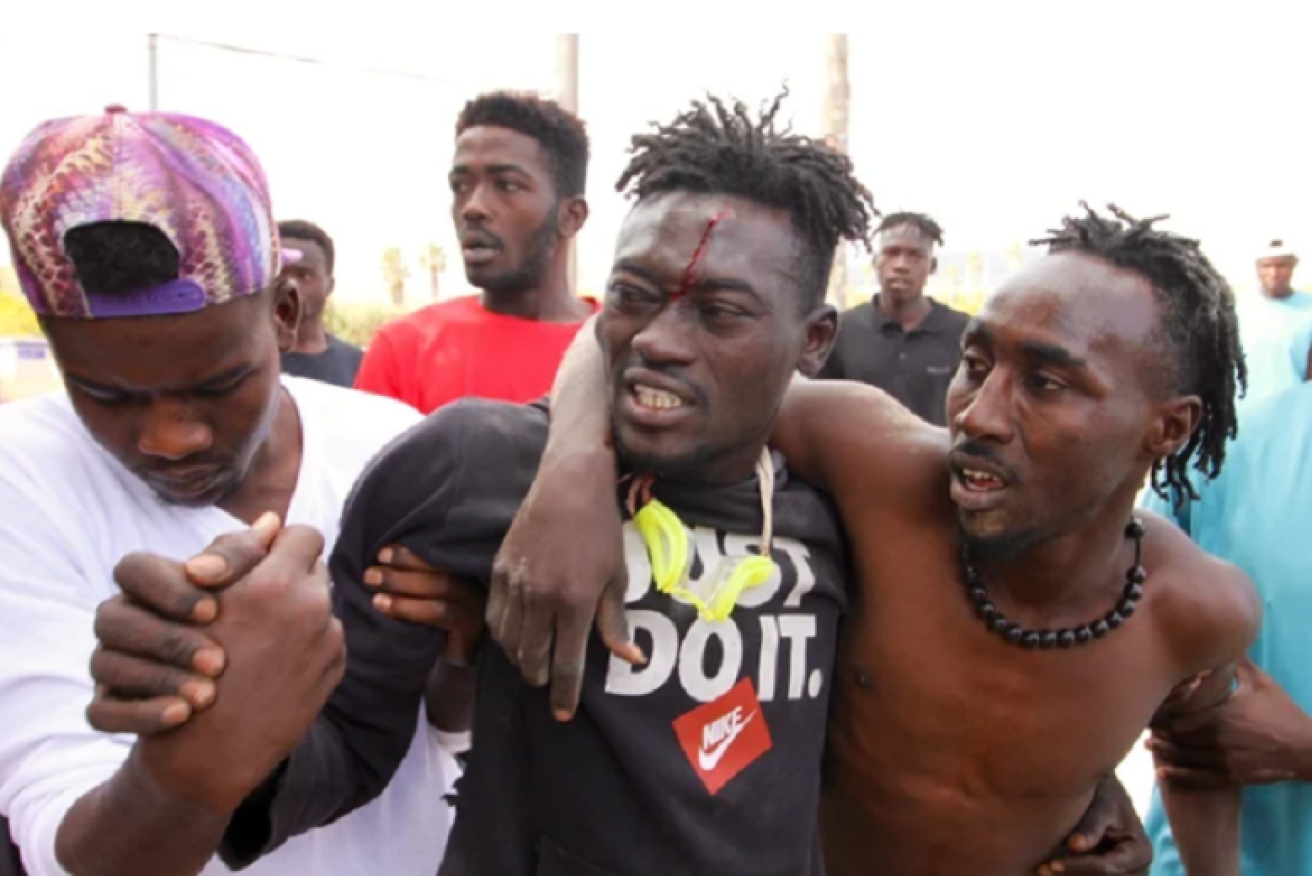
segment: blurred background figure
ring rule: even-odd
[[[1293,278],[1298,262],[1297,254],[1282,237],[1271,240],[1259,250],[1256,267],[1259,286],[1255,293],[1238,293],[1236,303],[1240,324],[1241,338],[1248,368],[1248,389],[1243,403],[1245,407],[1305,380],[1308,355],[1307,344],[1291,355],[1290,346],[1306,323],[1312,320],[1312,294],[1294,290]]]
[[[945,404],[947,388],[960,360],[960,339],[970,315],[941,304],[925,294],[925,286],[937,268],[937,249],[943,242],[943,230],[933,218],[923,213],[900,212],[887,215],[878,228],[875,267],[880,290],[873,298],[843,313],[837,345],[820,376],[828,378],[860,381],[883,389],[927,422],[946,426]]]
[[[283,276],[294,280],[300,292],[302,311],[295,347],[281,357],[283,373],[313,379],[347,388],[353,386],[363,355],[361,350],[328,332],[324,323],[328,300],[334,289],[335,246],[330,236],[318,226],[306,221],[281,221],[278,226],[287,261],[282,270]]]

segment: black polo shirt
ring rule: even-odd
[[[929,299],[931,310],[921,323],[907,333],[898,321],[885,317],[880,308],[877,294],[871,301],[857,306],[842,315],[836,347],[820,374],[822,378],[852,380],[867,383],[885,391],[923,419],[940,426],[946,425],[945,401],[947,389],[960,360],[960,338],[970,319],[969,315]]]
[[[282,373],[316,380],[350,389],[353,385],[364,355],[361,349],[328,334],[326,348],[322,353],[312,354],[293,351],[281,354]]]

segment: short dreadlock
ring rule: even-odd
[[[922,233],[936,244],[943,245],[943,230],[936,220],[926,214],[913,212],[896,212],[884,216],[876,230],[877,234],[893,228],[909,225],[918,228]]]
[[[868,190],[855,178],[851,160],[822,142],[792,133],[789,127],[776,125],[777,114],[788,93],[786,88],[754,118],[742,101],[728,103],[710,95],[706,103],[697,101],[667,125],[654,124],[655,132],[633,136],[630,162],[617,182],[616,191],[642,199],[669,192],[682,191],[738,196],[766,206],[786,210],[807,244],[802,256],[803,304],[808,311],[823,302],[838,241],[860,242],[869,252],[871,219],[878,214]]]
[[[1164,310],[1159,331],[1170,351],[1167,363],[1173,392],[1197,394],[1202,400],[1202,420],[1183,449],[1153,464],[1152,489],[1165,498],[1169,489],[1173,502],[1198,497],[1189,478],[1190,460],[1197,455],[1193,467],[1212,480],[1224,461],[1227,441],[1237,434],[1236,400],[1246,389],[1247,370],[1240,342],[1233,290],[1200,250],[1199,242],[1153,228],[1166,215],[1140,220],[1109,204],[1110,217],[1100,215],[1082,201],[1083,216],[1064,218],[1061,229],[1049,231],[1051,236],[1031,243],[1048,246],[1050,253],[1069,251],[1088,253],[1147,278]]]

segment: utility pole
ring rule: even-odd
[[[578,34],[558,34],[556,38],[557,59],[556,70],[557,83],[556,98],[560,106],[577,115],[579,109],[578,88]],[[568,275],[568,287],[572,295],[577,293],[577,248],[575,240],[571,240],[569,246]]]
[[[823,108],[823,133],[826,141],[831,147],[844,154],[848,152],[850,86],[848,72],[848,36],[844,34],[826,35],[825,50],[826,81]],[[840,240],[836,251],[827,298],[841,307],[847,306],[847,244]]]

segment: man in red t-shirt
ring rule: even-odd
[[[466,395],[522,403],[547,395],[564,352],[587,317],[596,310],[596,302],[575,297],[568,287],[569,244],[587,220],[588,208],[584,195],[589,146],[583,123],[551,100],[502,92],[480,96],[467,104],[457,120],[455,157],[449,179],[453,196],[453,213],[467,278],[482,294],[433,305],[383,327],[368,348],[354,387],[398,399],[426,413]]]

